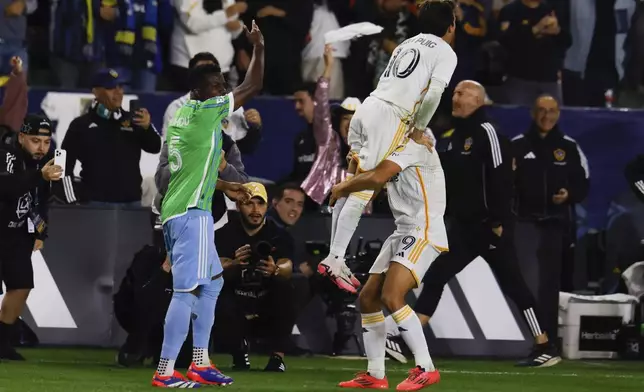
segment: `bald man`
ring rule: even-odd
[[[543,95],[535,101],[532,111],[533,122],[527,132],[514,138],[512,142],[515,167],[515,188],[516,212],[519,218],[515,228],[516,246],[521,268],[531,284],[530,288],[538,300],[539,307],[543,310],[543,326],[550,335],[557,333],[558,321],[559,290],[571,291],[575,241],[574,206],[585,199],[589,190],[589,172],[587,160],[576,141],[563,133],[558,126],[560,112],[557,100],[549,95]]]
[[[548,337],[540,327],[538,313],[535,309],[535,301],[522,276],[516,257],[512,235],[512,216],[511,209],[513,189],[512,156],[509,140],[498,134],[487,118],[484,107],[486,100],[485,88],[475,81],[463,81],[456,86],[453,96],[452,124],[455,128],[442,135],[437,142],[436,149],[439,153],[446,179],[447,200],[446,223],[450,250],[437,258],[426,273],[424,280],[424,287],[415,306],[415,310],[423,324],[427,324],[436,310],[445,285],[478,256],[486,260],[495,274],[502,289],[515,303],[521,311],[535,340],[535,349],[526,359],[520,362],[521,366],[543,367],[555,365],[561,360],[556,350],[548,341]],[[397,354],[389,350],[392,357],[396,358]]]

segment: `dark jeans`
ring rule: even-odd
[[[252,310],[248,309],[249,299],[239,297],[234,293],[233,288],[224,286],[217,302],[215,323],[212,340],[215,348],[232,354],[236,353],[240,348],[244,339],[253,338],[262,338],[268,342],[269,348],[272,352],[283,352],[288,351],[292,332],[296,317],[294,305],[294,290],[290,281],[279,278],[272,278],[268,286],[268,291],[263,297],[256,299]]]
[[[528,314],[534,312],[536,317],[540,316],[535,308],[535,301],[521,273],[515,252],[513,234],[511,225],[504,226],[503,234],[500,238],[495,235],[487,224],[456,221],[452,219],[446,219],[448,238],[450,251],[439,256],[430,267],[424,278],[424,287],[415,306],[416,312],[432,317],[442,296],[443,289],[446,284],[478,256],[484,258],[494,273],[502,290],[523,312],[533,333],[537,327]]]
[[[559,297],[561,277],[564,237],[566,226],[560,221],[518,221],[515,227],[516,246],[520,267],[533,295],[537,298],[538,305],[542,312],[542,326],[551,338],[556,339],[558,335],[558,319]]]

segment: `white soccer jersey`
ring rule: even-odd
[[[420,34],[406,40],[395,49],[390,59],[387,67],[381,76],[376,89],[370,94],[395,106],[401,118],[413,117],[418,109],[428,88],[432,78],[438,79],[448,85],[450,81],[457,64],[457,57],[450,45],[441,38],[431,34]]]
[[[447,236],[443,217],[445,212],[446,202],[445,177],[437,151],[430,152],[426,146],[418,144],[411,140],[405,145],[400,147],[387,159],[397,164],[402,168],[401,172],[388,183],[387,188],[389,202],[398,230],[402,232],[414,231],[431,245],[440,251],[447,250],[448,246]]]

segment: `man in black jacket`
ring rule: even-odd
[[[535,302],[522,276],[516,258],[512,235],[512,222],[511,203],[513,180],[510,147],[509,141],[497,133],[487,118],[483,107],[486,95],[483,87],[475,81],[463,81],[457,85],[453,97],[453,130],[447,132],[438,140],[436,148],[439,153],[446,177],[447,200],[446,221],[450,251],[441,255],[431,266],[425,277],[424,286],[415,308],[422,322],[426,324],[437,308],[445,284],[479,255],[489,263],[503,290],[520,308],[535,339],[535,351],[519,365],[537,367],[554,365],[560,361],[555,349],[549,344],[547,335],[542,331],[538,321],[538,314],[535,310]]]
[[[560,281],[571,282],[574,259],[575,231],[574,206],[584,200],[589,191],[589,173],[587,159],[575,141],[561,132],[558,127],[559,113],[559,105],[554,97],[546,95],[536,100],[532,113],[534,120],[529,131],[514,138],[512,142],[515,171],[515,206],[518,217],[515,232],[517,253],[525,277],[530,276],[531,289],[543,311],[544,327],[550,336],[556,336],[558,327],[558,312]],[[567,283],[566,291],[570,290],[571,283]]]
[[[103,69],[94,74],[93,89],[95,100],[87,113],[73,120],[60,147],[67,151],[66,176],[62,181],[65,197],[69,204],[79,201],[74,191],[72,178],[77,159],[82,164],[81,179],[82,190],[84,194],[83,201],[95,206],[140,206],[142,193],[141,185],[142,181],[140,169],[141,150],[156,155],[161,149],[161,138],[151,122],[149,112],[143,108],[132,114],[122,109],[123,91],[121,77],[114,69]]]
[[[47,234],[48,208],[47,204],[50,192],[50,181],[58,181],[63,170],[46,157],[50,147],[52,127],[50,121],[45,117],[34,115],[27,115],[18,135],[3,141],[0,147],[0,239],[0,294],[3,281],[7,289],[0,308],[0,358],[15,360],[25,359],[11,347],[10,338],[12,326],[22,312],[30,292],[34,285],[33,270],[31,262],[32,252],[42,249]]]

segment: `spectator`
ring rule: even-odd
[[[456,7],[457,23],[455,45],[455,51],[458,56],[458,63],[453,76],[450,82],[450,86],[454,86],[463,80],[474,79],[477,71],[480,67],[481,47],[489,32],[488,25],[488,15],[490,10],[486,9],[484,5],[474,0],[459,0]]]
[[[109,26],[117,19],[117,9],[114,2],[104,1],[97,1],[87,2],[71,0],[52,0],[50,27],[51,34],[50,39],[51,63],[61,88],[65,89],[86,88],[90,87],[92,75],[101,67],[105,57],[105,42],[108,37],[107,31],[114,28]],[[86,22],[91,18],[95,22],[91,24]]]
[[[122,109],[123,90],[122,83],[118,73],[112,69],[103,69],[95,74],[92,91],[95,97],[89,112],[73,120],[65,136],[61,148],[67,151],[66,177],[62,180],[66,200],[69,204],[79,200],[74,192],[72,180],[77,159],[83,167],[80,174],[83,194],[82,201],[86,201],[95,206],[140,206],[142,193],[141,186],[142,179],[139,164],[141,157],[141,150],[154,154],[159,153],[161,146],[161,139],[151,122],[149,112],[144,108],[132,114]],[[101,150],[106,154],[96,154]]]
[[[221,342],[222,348],[233,355],[233,369],[246,370],[250,369],[248,338],[262,336],[269,342],[271,355],[265,371],[285,372],[284,353],[288,347],[295,319],[293,288],[291,283],[293,242],[292,237],[272,221],[265,219],[268,199],[264,185],[257,183],[249,183],[245,186],[251,191],[251,199],[245,203],[237,203],[237,207],[240,212],[239,219],[232,219],[230,223],[217,231],[215,237],[216,247],[224,269],[225,282],[216,307],[215,342]]]
[[[233,138],[242,153],[252,153],[256,148],[261,138],[261,132],[262,122],[261,117],[258,111],[254,109],[245,110],[240,106],[224,123],[224,132]],[[170,122],[173,118],[177,110],[187,102],[190,98],[190,93],[189,93],[175,100],[168,106],[164,115],[163,134],[165,135]],[[208,64],[220,64],[212,53],[206,52],[199,52],[189,61],[189,70],[198,66]]]
[[[630,28],[629,34],[625,43],[626,49],[626,63],[625,76],[618,97],[618,105],[621,107],[644,108],[644,46],[640,44],[644,41],[644,2],[640,1],[637,5]]]
[[[410,10],[404,0],[382,0],[379,4],[379,11],[374,24],[385,27],[378,40],[372,41],[369,62],[375,69],[374,77],[372,87],[375,88],[381,75],[386,67],[393,52],[396,47],[405,40],[418,34],[419,30],[417,20],[415,16]]]
[[[305,203],[306,195],[297,183],[286,183],[279,188],[276,194],[272,199],[272,205],[267,214],[268,218],[274,221],[274,222],[278,227],[286,229],[296,224],[303,212]]]
[[[266,39],[266,71],[264,87],[266,93],[273,95],[291,95],[301,83],[301,72],[302,54],[306,37],[309,32],[313,15],[313,0],[248,0],[248,12],[243,15],[245,23],[249,25],[251,20],[255,19]]]
[[[164,19],[159,13],[167,9],[170,0],[133,0],[118,2],[119,15],[116,21],[116,30],[114,45],[109,45],[113,53],[108,53],[109,66],[118,68],[128,82],[129,87],[135,91],[148,92],[154,92],[156,88],[157,75],[161,70],[161,59],[158,29],[159,25]]]
[[[243,26],[238,17],[246,12],[248,7],[246,2],[236,2],[232,0],[173,0],[177,15],[176,21],[171,40],[171,62],[173,70],[173,80],[176,91],[187,91],[188,72],[190,59],[202,50],[211,51],[218,60],[222,72],[227,81],[234,56],[234,51],[232,40],[242,34]]]
[[[530,106],[540,94],[548,94],[556,98],[558,102],[562,103],[562,93],[559,78],[565,51],[571,44],[571,40],[569,32],[562,29],[559,23],[558,17],[553,10],[544,0],[519,0],[504,6],[499,15],[500,31],[499,41],[508,53],[507,73],[508,77],[504,87],[505,99],[506,103]]]
[[[23,66],[24,72],[27,72],[28,65],[27,62],[28,58],[25,44],[26,40],[27,26],[27,14],[33,13],[37,8],[38,4],[37,0],[0,0],[0,77],[5,76],[11,73],[12,69],[9,65],[12,58],[17,56],[23,59]],[[0,82],[0,86],[5,83]]]
[[[313,19],[308,37],[308,41],[302,53],[302,76],[304,81],[309,82],[316,82],[318,77],[326,69],[325,52],[325,34],[330,31],[340,29],[340,24],[337,17],[331,9],[328,0],[315,0]],[[332,55],[339,60],[332,63],[332,68],[329,75],[330,83],[328,94],[329,98],[334,99],[342,99],[344,96],[344,79],[342,65],[342,61],[348,57],[350,41],[333,43],[334,54]]]
[[[300,184],[305,180],[309,173],[316,158],[317,146],[313,130],[314,113],[315,105],[313,99],[317,87],[315,83],[305,83],[294,93],[295,107],[297,114],[305,120],[307,124],[307,128],[299,133],[294,140],[294,157],[293,170],[289,176],[281,182],[295,182]]]
[[[533,121],[529,131],[512,139],[515,171],[515,207],[518,218],[515,234],[517,253],[526,281],[531,283],[531,290],[543,312],[543,326],[549,336],[557,336],[560,281],[566,281],[566,290],[572,290],[572,271],[574,264],[574,249],[576,237],[576,228],[574,214],[575,204],[581,203],[587,196],[589,188],[589,177],[588,164],[585,156],[576,142],[561,131],[558,125],[560,111],[557,101],[552,96],[543,96],[536,100],[532,111]]]
[[[331,75],[334,69],[335,57],[331,46],[327,44],[324,54],[325,69],[323,74],[319,79],[315,93],[314,106],[314,120],[313,131],[317,146],[316,159],[307,177],[302,184],[302,188],[312,200],[321,205],[327,197],[332,187],[343,180],[347,175],[344,163],[349,150],[347,142],[349,124],[354,112],[361,103],[357,98],[347,98],[336,111],[338,116],[342,116],[339,121],[340,130],[334,132],[329,101],[329,96],[331,81]]]
[[[563,85],[564,91],[564,98],[566,105],[583,106],[602,106],[606,104],[605,94],[607,90],[615,90],[624,76],[625,56],[625,42],[631,20],[636,8],[636,2],[628,0],[624,1],[598,1],[570,2],[569,6],[570,16],[570,30],[572,34],[572,44],[566,53]]]
[[[13,132],[18,132],[21,126],[27,111],[28,103],[26,76],[22,68],[22,59],[18,57],[13,57],[10,63],[12,67],[12,71],[4,88],[4,95],[2,103],[0,107],[0,144],[2,141],[2,136],[5,131]]]

